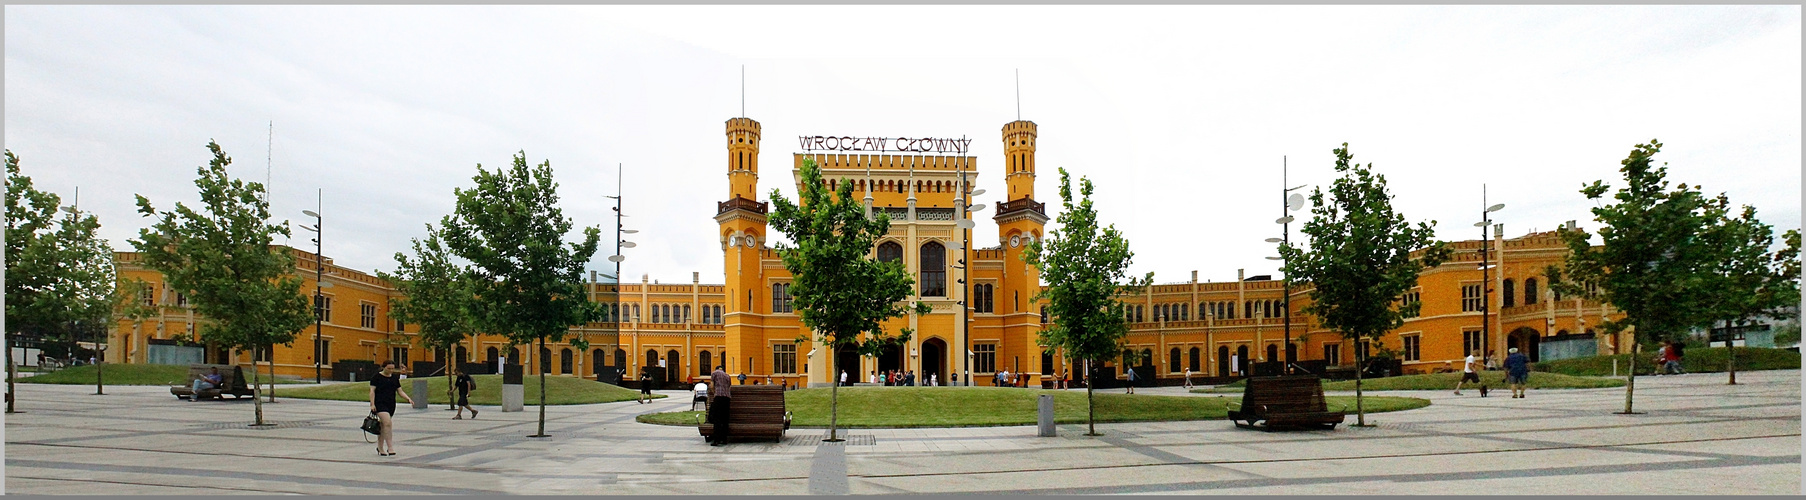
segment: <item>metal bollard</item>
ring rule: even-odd
[[[428,405],[427,390],[428,380],[421,378],[414,378],[412,386],[411,394],[412,400],[412,407],[416,409],[426,409]]]
[[[1054,413],[1054,400],[1052,395],[1044,394],[1039,396],[1038,401],[1038,437],[1055,437],[1056,433]]]

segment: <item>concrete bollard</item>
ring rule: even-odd
[[[1044,394],[1039,396],[1038,401],[1038,437],[1056,437],[1056,433],[1054,413],[1054,400],[1052,395]]]
[[[412,399],[412,407],[416,409],[424,409],[428,408],[427,391],[428,380],[420,378],[414,378],[410,395]]]
[[[523,411],[524,405],[524,384],[502,384],[502,412],[518,412]]]

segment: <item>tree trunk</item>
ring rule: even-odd
[[[1363,427],[1367,426],[1364,420],[1364,413],[1362,384],[1364,367],[1365,360],[1357,360],[1356,365],[1356,378],[1355,382],[1357,415],[1357,422],[1356,426]]]
[[[443,348],[447,354],[447,360],[443,369],[448,381],[448,402],[450,406],[449,410],[458,410],[455,394],[456,389],[452,366],[456,361],[451,345],[448,345]]]
[[[1087,361],[1086,366],[1087,404],[1088,414],[1088,429],[1087,436],[1099,436],[1102,435],[1095,430],[1095,410],[1094,397],[1095,375],[1095,368]]]
[[[837,435],[837,397],[838,387],[842,385],[837,376],[836,358],[837,350],[832,348],[828,360],[829,370],[828,372],[831,384],[830,434],[827,441],[832,442],[840,441]]]
[[[1629,367],[1627,375],[1627,381],[1625,397],[1625,407],[1622,413],[1627,415],[1633,413],[1632,409],[1635,375],[1635,367],[1637,358],[1641,356],[1641,344],[1640,342],[1635,345],[1629,358]]]
[[[271,347],[267,348],[271,355],[271,359],[269,361],[269,372],[271,376],[269,380],[268,402],[272,403],[276,402],[275,395],[275,387],[276,376],[274,372],[273,345]],[[255,371],[255,362],[253,365]]]
[[[97,357],[95,365],[96,371],[96,395],[104,395],[102,362]]]
[[[539,407],[538,432],[532,437],[549,437],[545,432],[546,408],[546,403],[545,399],[546,389],[545,365],[549,363],[549,359],[538,359],[540,371],[539,375],[541,386],[539,393]],[[544,345],[545,340],[543,336],[540,339],[541,355],[546,352]]]
[[[260,373],[254,360],[256,352],[254,346],[253,351],[253,362],[252,371],[253,379],[252,384],[255,419],[254,426],[264,426],[263,410],[262,406],[263,402],[262,395],[258,394],[261,390]],[[191,397],[191,400],[199,397],[198,392]]]
[[[1727,336],[1726,343],[1728,358],[1727,365],[1727,369],[1729,377],[1728,385],[1737,385],[1735,367],[1735,347],[1731,336]]]
[[[15,412],[14,407],[14,402],[16,398],[14,378],[16,377],[16,368],[11,349],[12,342],[9,334],[8,336],[5,353],[7,368],[6,379],[7,389],[5,413],[10,414]]]

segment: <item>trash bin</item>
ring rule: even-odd
[[[1038,401],[1038,437],[1056,437],[1056,432],[1054,414],[1054,400],[1052,395],[1044,394],[1039,396]]]

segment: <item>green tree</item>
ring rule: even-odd
[[[543,351],[546,341],[561,341],[571,326],[585,324],[598,316],[598,308],[587,299],[582,283],[584,268],[598,248],[600,231],[595,227],[582,228],[583,241],[570,243],[563,240],[574,226],[558,206],[557,188],[549,161],[530,168],[523,151],[514,156],[512,166],[489,171],[479,164],[474,189],[456,189],[456,211],[442,220],[440,236],[451,253],[472,263],[465,277],[475,298],[475,316],[480,329],[501,334],[513,344],[530,344],[536,339]],[[545,373],[541,370],[540,410],[537,437],[545,437]]]
[[[1377,343],[1380,336],[1403,325],[1404,318],[1417,315],[1418,302],[1401,303],[1401,296],[1416,284],[1420,271],[1438,266],[1450,257],[1450,247],[1434,239],[1434,221],[1411,224],[1394,209],[1384,176],[1373,172],[1371,162],[1365,166],[1352,162],[1347,143],[1335,149],[1337,177],[1327,195],[1318,187],[1311,195],[1313,217],[1304,223],[1302,232],[1309,237],[1309,250],[1285,243],[1278,248],[1284,261],[1283,273],[1292,286],[1309,285],[1312,302],[1301,311],[1314,316],[1321,326],[1338,332],[1357,346],[1364,342]],[[1365,426],[1361,381],[1366,356],[1356,356],[1356,392],[1357,426]]]
[[[843,181],[833,193],[828,191],[819,166],[811,159],[804,159],[798,205],[774,189],[771,196],[775,208],[770,219],[773,226],[794,242],[795,247],[779,244],[777,251],[793,278],[790,288],[793,304],[805,327],[816,334],[817,343],[827,348],[830,380],[835,380],[834,353],[849,346],[863,356],[877,356],[886,347],[908,339],[914,333],[905,327],[895,334],[885,332],[881,322],[910,313],[905,301],[911,294],[914,282],[900,262],[883,262],[873,259],[874,242],[889,230],[889,218],[880,211],[868,220],[862,204],[852,196],[852,183]],[[830,390],[830,442],[839,440],[837,433],[838,382]],[[914,309],[917,314],[929,313],[928,305],[917,302]]]
[[[110,329],[117,282],[112,250],[109,244],[97,234],[101,224],[93,214],[81,214],[74,206],[64,207],[65,213],[52,237],[33,247],[46,253],[37,258],[44,262],[55,262],[57,268],[42,297],[57,305],[64,324],[70,327],[63,332],[64,339],[71,347],[70,352],[73,357],[83,332],[106,331]],[[97,338],[96,349],[104,338]],[[77,330],[76,325],[87,326]]]
[[[53,262],[45,262],[42,257],[46,253],[38,247],[54,236],[52,229],[60,199],[57,195],[36,189],[30,177],[21,174],[18,158],[9,150],[5,150],[5,160],[7,172],[5,254],[5,315],[7,387],[6,413],[14,413],[14,365],[11,346],[21,332],[41,333],[59,322],[52,313],[60,308],[39,301],[56,268]]]
[[[1089,362],[1086,377],[1089,437],[1101,435],[1095,430],[1094,378],[1095,366],[1120,352],[1128,364],[1132,354],[1124,350],[1123,342],[1128,331],[1127,304],[1118,299],[1125,294],[1139,293],[1152,283],[1153,272],[1137,278],[1126,275],[1133,258],[1128,241],[1114,225],[1100,226],[1091,197],[1094,187],[1089,179],[1081,177],[1080,198],[1075,205],[1070,174],[1061,167],[1060,190],[1064,210],[1056,217],[1060,228],[1049,232],[1046,238],[1032,241],[1023,257],[1024,261],[1036,267],[1046,285],[1031,300],[1046,300],[1050,323],[1040,331],[1037,342],[1042,347],[1062,350],[1068,360]]]
[[[1668,185],[1665,166],[1652,166],[1652,158],[1663,145],[1654,140],[1636,146],[1620,165],[1627,185],[1612,196],[1615,202],[1592,209],[1602,244],[1594,247],[1586,230],[1559,231],[1570,252],[1560,267],[1551,266],[1546,272],[1556,286],[1568,293],[1578,292],[1603,299],[1625,313],[1625,319],[1601,323],[1601,329],[1610,335],[1629,329],[1637,340],[1626,387],[1624,414],[1632,413],[1635,367],[1644,341],[1678,340],[1691,328],[1709,325],[1714,316],[1711,285],[1719,281],[1717,273],[1725,253],[1717,244],[1715,224],[1725,218],[1725,207],[1684,183],[1671,190]],[[1601,200],[1611,188],[1601,180],[1580,189],[1588,199]]]
[[[428,224],[428,238],[424,242],[417,238],[412,240],[414,257],[410,259],[405,253],[397,252],[394,257],[398,264],[395,275],[379,272],[379,277],[393,284],[398,293],[390,299],[392,317],[404,323],[418,325],[419,329],[416,340],[423,349],[448,351],[468,337],[477,333],[474,315],[476,304],[469,277],[470,271],[464,266],[454,262],[451,255],[442,243],[440,231]],[[450,367],[457,359],[449,359],[445,372],[449,389],[454,373]]]
[[[230,178],[226,168],[232,161],[215,142],[207,145],[213,156],[209,164],[198,168],[196,182],[202,203],[200,211],[178,202],[173,211],[159,211],[142,195],[136,196],[139,213],[156,220],[152,227],[139,230],[139,238],[132,241],[147,267],[161,272],[172,289],[186,291],[197,312],[209,320],[201,326],[200,337],[210,343],[232,349],[269,352],[274,344],[291,345],[299,331],[315,321],[307,297],[300,293],[302,279],[294,273],[294,256],[285,248],[271,245],[274,235],[290,235],[287,223],[271,223],[263,184]],[[254,394],[256,425],[263,425],[262,398]],[[258,384],[256,368],[253,364],[253,384]]]
[[[1744,205],[1737,218],[1723,217],[1704,235],[1715,243],[1710,246],[1720,252],[1713,278],[1715,282],[1708,286],[1714,293],[1706,295],[1714,319],[1726,327],[1742,326],[1759,317],[1784,320],[1798,313],[1788,306],[1796,306],[1800,303],[1799,274],[1799,230],[1791,230],[1783,236],[1787,245],[1774,249],[1773,227],[1757,219],[1755,207]],[[1736,352],[1731,338],[1726,338],[1728,385],[1736,385],[1735,369]],[[1714,203],[1728,214],[1729,201],[1722,192]]]

